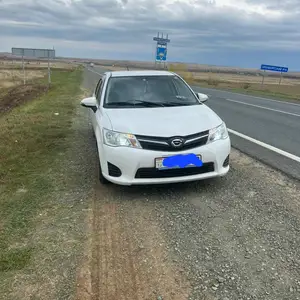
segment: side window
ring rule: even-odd
[[[100,101],[103,88],[105,80],[105,78],[104,76],[101,80],[101,82],[99,86],[99,88],[96,95],[98,105],[100,105]]]

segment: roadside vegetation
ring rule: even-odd
[[[62,201],[63,197],[57,198],[58,193],[64,195],[65,189],[72,187],[72,176],[67,175],[68,163],[68,153],[72,136],[72,122],[78,106],[78,102],[83,93],[80,87],[82,79],[82,70],[78,67],[67,70],[53,70],[51,88],[47,88],[47,77],[38,76],[25,86],[19,85],[12,88],[1,88],[0,93],[0,105],[1,109],[0,120],[0,210],[0,299],[63,299],[56,295],[57,289],[52,291],[44,286],[51,284],[63,284],[67,277],[75,277],[66,264],[66,258],[75,256],[72,260],[76,261],[76,251],[81,244],[80,239],[81,235],[74,220],[83,217],[82,210],[84,208],[82,202],[75,203]],[[61,290],[70,291],[65,285]],[[58,274],[64,274],[65,278],[59,278]],[[63,272],[56,271],[60,268],[64,268]],[[17,96],[18,101],[14,102]]]
[[[177,73],[181,76],[191,85],[197,85],[209,88],[226,90],[246,94],[259,96],[263,96],[280,99],[300,100],[300,84],[299,80],[293,79],[283,79],[279,86],[279,78],[265,79],[265,83],[262,85],[262,76],[249,76],[238,74],[226,74],[207,72],[208,73],[200,72],[190,72],[184,64],[170,64],[169,70]]]
[[[216,79],[210,78],[206,80],[198,79],[194,79],[191,84],[209,88],[225,90],[231,91],[239,93],[257,96],[261,96],[279,99],[280,100],[296,100],[300,101],[300,85],[285,85],[265,84],[263,85],[259,83],[239,82],[229,82]]]

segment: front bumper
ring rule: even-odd
[[[141,149],[136,149],[125,147],[110,147],[104,144],[99,152],[101,159],[101,166],[104,177],[111,182],[122,185],[154,184],[158,184],[193,181],[222,176],[227,174],[229,170],[229,165],[223,166],[224,162],[230,153],[231,146],[229,138],[221,140],[189,150],[178,152],[170,152],[156,151]],[[203,164],[209,163],[214,165],[214,170],[199,174],[172,177],[154,178],[136,178],[137,171],[141,168],[155,168],[155,158],[156,158],[179,154],[187,154],[189,153],[200,154],[202,157]],[[118,177],[109,175],[108,162],[121,170],[121,176]]]

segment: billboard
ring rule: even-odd
[[[12,48],[12,54],[18,56],[30,57],[39,58],[47,58],[54,59],[55,57],[55,50],[53,49],[43,49],[25,48]]]

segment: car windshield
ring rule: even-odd
[[[109,79],[104,102],[104,107],[111,108],[127,108],[150,107],[178,106],[193,105],[199,105],[201,104],[186,84],[176,75],[172,76],[135,76],[113,77]]]

